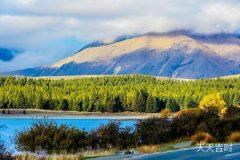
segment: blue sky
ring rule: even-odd
[[[239,33],[240,25],[240,0],[144,0],[0,0],[0,47],[9,48],[20,48],[25,51],[21,54],[17,55],[11,62],[4,62],[0,61],[0,71],[6,71],[51,64],[60,59],[72,54],[86,44],[93,41],[105,39],[107,40],[119,36],[129,34],[137,34],[149,32],[164,32],[183,29],[190,30],[197,33],[209,34],[222,32],[231,33]]]

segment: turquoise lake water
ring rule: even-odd
[[[121,126],[125,127],[126,126],[133,126],[136,122],[136,120],[124,120],[114,119],[114,117],[89,117],[82,117],[78,118],[74,117],[66,117],[62,118],[58,117],[52,117],[44,120],[49,121],[53,121],[60,125],[60,124],[64,124],[88,131],[95,129],[101,125],[109,123],[111,121],[119,121],[121,125]],[[15,150],[13,139],[14,139],[14,135],[19,131],[26,129],[32,126],[32,124],[38,121],[43,120],[42,118],[27,118],[5,117],[0,117],[0,131],[1,139],[8,145],[11,150]]]

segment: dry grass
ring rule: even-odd
[[[212,143],[214,142],[214,138],[209,133],[205,132],[199,132],[195,134],[191,137],[191,141],[192,139],[193,143],[198,144],[203,144]]]
[[[81,153],[84,157],[89,157],[87,158],[92,157],[107,156],[114,155],[116,152],[116,150],[112,149],[113,150],[91,150],[85,151]]]
[[[195,116],[199,116],[201,114],[201,110],[198,108],[188,108],[190,109],[182,110],[181,110],[176,113],[175,113],[174,117],[179,117],[192,116],[190,115]]]
[[[90,150],[82,152],[75,154],[53,154],[40,157],[34,154],[24,154],[18,155],[16,156],[16,160],[82,160],[86,158],[91,158],[95,157],[104,156],[114,155],[116,151],[114,150]]]
[[[38,157],[34,155],[26,154],[28,155],[20,155],[16,157],[16,160],[82,160],[85,158],[80,154],[67,154],[53,155],[49,155],[45,157]]]
[[[22,155],[18,155],[14,158],[16,158],[16,160],[38,160],[38,159],[35,155],[29,154],[20,154]]]
[[[236,142],[240,142],[240,132],[238,131],[236,132],[232,132],[227,138],[227,142],[232,143]]]
[[[162,110],[161,109],[160,116],[162,118],[167,118],[173,115],[173,114],[170,109],[166,108]]]
[[[72,155],[74,154],[70,154],[66,155],[65,154],[61,155],[53,155],[47,156],[46,160],[83,160],[84,158],[85,157],[80,154],[76,154]]]
[[[138,152],[143,153],[150,153],[159,152],[160,150],[160,146],[158,145],[144,145],[137,148],[137,150]]]

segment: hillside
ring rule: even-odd
[[[72,56],[48,66],[17,71],[9,73],[2,74],[5,75],[43,76],[55,76],[78,75],[111,75],[134,74],[139,74],[159,76],[167,77],[192,79],[209,78],[229,75],[240,74],[240,41],[238,37],[233,35],[212,35],[208,36],[194,35],[183,33],[170,33],[168,34],[146,34],[133,37],[126,37],[115,40],[111,42],[95,42],[85,47]]]

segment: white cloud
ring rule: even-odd
[[[196,23],[195,30],[198,32],[208,33],[225,32],[229,32],[231,33],[238,32],[240,28],[240,7],[239,5],[229,4],[220,3],[214,4],[214,3],[203,7],[200,12],[196,16]]]
[[[177,0],[113,0],[38,0],[0,0],[0,26],[1,24],[0,36],[9,41],[0,40],[0,44],[8,44],[18,45],[16,44],[24,45],[24,43],[42,43],[49,40],[67,37],[74,37],[84,41],[90,41],[129,33],[158,32],[164,32],[176,29],[190,29],[200,33],[225,32],[237,32],[240,27],[240,20],[239,16],[240,8],[240,3],[236,0],[225,1],[221,0],[217,1],[213,0],[185,0],[181,1]]]

